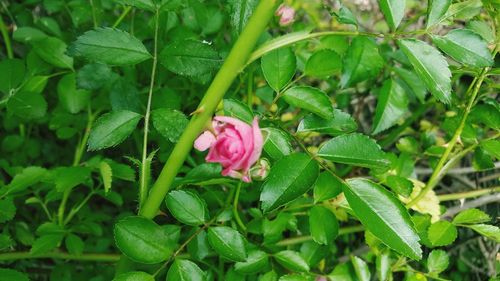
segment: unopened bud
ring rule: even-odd
[[[265,179],[268,175],[270,170],[270,165],[267,159],[263,158],[261,158],[251,169],[250,171],[251,177],[253,180],[261,181]]]
[[[291,7],[284,4],[281,4],[277,10],[276,11],[275,15],[280,17],[279,24],[282,26],[286,26],[291,24],[292,23],[293,23],[295,15],[295,10]]]

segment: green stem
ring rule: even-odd
[[[120,256],[121,255],[115,254],[85,253],[80,255],[75,255],[63,252],[54,252],[38,255],[34,255],[29,252],[12,252],[8,253],[0,253],[0,261],[24,260],[27,259],[44,259],[48,258],[55,259],[71,260],[82,261],[88,261],[111,262],[115,262],[119,260]]]
[[[70,211],[68,215],[64,220],[63,225],[65,225],[69,223],[72,219],[80,210],[90,199],[94,194],[94,191],[91,191],[82,201],[79,205],[75,207]]]
[[[231,50],[226,60],[211,84],[190,121],[168,159],[152,189],[140,213],[144,217],[152,218],[157,214],[158,210],[174,179],[191,149],[194,141],[205,127],[207,123],[212,117],[217,106],[232,83],[238,74],[243,68],[247,61],[258,39],[267,26],[274,13],[278,0],[268,0],[264,1],[260,1],[258,5],[245,28]]]
[[[494,187],[476,190],[464,192],[449,194],[437,195],[438,198],[440,202],[447,201],[457,200],[477,197],[491,193],[500,192],[500,186],[496,186],[498,187]]]
[[[452,137],[448,143],[445,151],[441,157],[424,189],[414,198],[407,204],[408,208],[414,205],[421,199],[425,196],[427,192],[433,189],[439,182],[444,174],[442,170],[445,165],[461,134],[464,128],[465,123],[475,101],[480,88],[488,70],[486,67],[481,73],[473,87],[469,88],[466,94],[468,96],[470,95],[466,108],[463,114],[459,124]],[[472,90],[472,93],[469,91]]]
[[[157,10],[155,14],[155,25],[154,42],[153,61],[152,66],[150,83],[148,95],[147,105],[145,114],[144,125],[143,145],[142,149],[141,172],[140,176],[139,199],[139,211],[143,205],[147,195],[149,178],[150,176],[148,172],[148,163],[147,159],[148,155],[147,147],[148,143],[149,123],[153,91],[155,80],[157,64],[157,56],[159,21],[159,10]]]
[[[4,22],[2,17],[0,15],[0,31],[2,34],[3,39],[5,44],[5,47],[7,52],[7,56],[9,59],[13,59],[14,57],[10,39],[7,28]]]
[[[251,109],[253,106],[253,97],[254,93],[253,93],[254,75],[254,71],[252,70],[248,73],[247,90],[247,104]]]
[[[93,21],[93,27],[95,28],[99,27],[98,26],[97,20],[96,13],[94,5],[93,0],[88,0],[90,1],[92,17]]]
[[[242,183],[242,181],[240,181],[237,186],[236,189],[236,190],[233,203],[233,214],[236,221],[240,228],[244,231],[246,231],[246,227],[242,221],[239,215],[238,211],[239,197],[241,189]]]
[[[282,240],[276,243],[276,246],[288,246],[298,244],[309,241],[313,240],[312,236],[297,236],[299,237],[295,237]],[[338,235],[342,235],[359,232],[363,231],[366,229],[361,225],[357,225],[355,226],[351,226],[340,228],[339,231]]]
[[[127,6],[119,17],[114,23],[112,26],[112,28],[116,28],[123,20],[131,10],[132,8],[132,6]]]

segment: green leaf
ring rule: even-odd
[[[466,65],[477,67],[485,67],[493,65],[493,58],[489,50],[486,42],[477,34],[471,30],[463,29],[457,29],[449,32],[444,36],[432,36],[433,42],[435,44],[444,52],[457,61]]]
[[[325,119],[333,118],[333,113],[332,104],[328,96],[324,92],[319,89],[313,87],[305,86],[297,86],[287,90],[282,94],[282,98],[289,104],[293,106],[301,108],[311,112]]]
[[[29,281],[29,279],[27,275],[18,271],[11,269],[0,268],[0,281]]]
[[[342,192],[342,186],[344,183],[330,173],[325,171],[320,174],[314,185],[313,193],[314,195],[314,202],[316,203],[334,198]]]
[[[13,201],[13,198],[9,197],[4,198],[0,199],[0,223],[4,223],[13,219],[16,213],[16,207]]]
[[[79,36],[75,42],[71,45],[69,52],[75,56],[80,56],[90,61],[101,62],[110,65],[124,66],[125,65],[134,65],[151,58],[152,57],[146,48],[139,39],[124,31],[118,29],[108,28],[98,28],[85,32],[83,35]]]
[[[82,239],[78,236],[74,234],[69,234],[65,239],[65,244],[66,248],[70,254],[75,255],[81,255],[83,252],[85,244],[84,243]]]
[[[354,275],[354,270],[351,263],[342,263],[335,266],[334,270],[328,275],[332,280],[347,281],[357,281],[357,279]]]
[[[90,97],[90,91],[76,89],[76,75],[73,73],[63,76],[59,82],[57,86],[57,90],[59,101],[65,110],[66,110],[70,113],[75,114],[79,112],[84,109],[87,105],[89,101]]]
[[[32,186],[37,183],[44,179],[45,175],[47,174],[47,170],[43,168],[35,166],[31,166],[23,169],[20,173],[16,174],[12,180],[7,186],[7,193],[21,192]]]
[[[298,253],[294,251],[288,250],[284,250],[286,251],[282,251],[275,254],[274,257],[278,263],[282,265],[286,268],[293,271],[303,272],[307,272],[310,270],[309,266],[302,256]]]
[[[48,37],[44,32],[38,29],[30,27],[18,27],[13,33],[13,39],[19,42],[26,43],[37,41],[44,39]]]
[[[481,148],[482,148],[489,154],[494,157],[498,159],[500,159],[500,140],[495,139],[491,139],[491,140],[484,141],[480,143]]]
[[[328,141],[321,146],[318,152],[318,156],[334,162],[357,166],[364,167],[372,169],[388,167],[389,161],[386,156],[385,152],[383,152],[378,144],[372,139],[365,135],[357,133],[351,133],[353,134],[342,135],[334,138]]]
[[[445,246],[453,243],[457,237],[457,230],[454,225],[447,221],[439,221],[430,225],[428,232],[428,236],[429,240],[433,246],[437,247],[438,246]]]
[[[466,227],[470,228],[475,231],[481,235],[498,243],[500,243],[500,228],[496,226],[483,224],[475,224],[473,225],[469,225]]]
[[[125,78],[118,78],[114,83],[111,89],[109,96],[110,101],[112,110],[115,111],[125,110],[140,113],[143,111],[140,98],[140,94],[135,85]],[[153,96],[153,101],[156,94],[156,92]]]
[[[99,165],[99,170],[101,175],[104,188],[106,194],[111,190],[113,173],[111,166],[105,161],[101,161]]]
[[[169,269],[167,274],[166,281],[206,281],[206,274],[194,263],[188,260],[176,259]]]
[[[13,89],[17,88],[20,85],[24,78],[25,72],[25,65],[23,61],[19,59],[6,59],[1,61],[0,62],[0,73],[3,73],[0,76],[0,92],[7,94]]]
[[[426,27],[427,29],[432,26],[441,22],[447,11],[449,7],[452,2],[452,0],[428,0],[427,16]]]
[[[260,196],[261,206],[262,210],[266,213],[271,211],[297,198],[306,192],[312,187],[318,176],[319,172],[318,164],[307,155],[302,153],[296,153],[284,157],[278,161],[273,165],[269,174],[266,180],[262,186],[262,191]]]
[[[242,235],[237,231],[232,228],[225,226],[220,226],[218,227],[210,227],[208,230],[208,240],[211,246],[220,256],[232,261],[239,262],[244,262],[247,258],[247,254],[245,246],[245,241]]]
[[[157,3],[161,2],[160,1],[150,0],[117,0],[116,2],[122,3],[122,4],[135,7],[142,10],[146,10],[151,12],[155,12],[157,8],[156,2]]]
[[[112,281],[155,281],[154,277],[151,275],[147,273],[138,271],[130,271],[132,272],[128,272],[122,273],[115,277]]]
[[[178,75],[193,77],[206,76],[206,75],[210,76],[219,68],[221,61],[219,54],[210,44],[190,39],[189,40],[175,41],[169,44],[161,51],[160,58],[160,63],[170,71]]]
[[[250,124],[253,122],[254,116],[254,115],[251,109],[244,103],[238,100],[234,99],[224,99],[223,101],[224,115],[236,118],[246,122],[246,123]]]
[[[273,159],[278,160],[287,155],[292,154],[293,150],[290,139],[286,133],[281,130],[276,128],[269,127],[261,130],[265,133],[264,145],[263,148],[266,153]]]
[[[344,194],[350,206],[363,225],[373,234],[385,244],[392,249],[404,255],[413,259],[420,259],[422,255],[422,251],[418,242],[419,238],[417,234],[413,228],[413,224],[407,210],[396,197],[379,185],[369,180],[360,178],[347,180],[348,187],[343,185]]]
[[[205,223],[208,218],[208,213],[205,201],[196,194],[189,191],[179,190],[168,192],[165,200],[167,207],[174,217],[181,222],[188,225],[201,225]]]
[[[373,134],[377,134],[395,125],[400,118],[404,116],[404,114],[408,112],[408,98],[402,87],[391,79],[387,79],[384,83],[378,97],[373,126]]]
[[[316,52],[310,56],[306,63],[305,67],[304,74],[309,76],[321,78],[325,78],[335,74],[339,73],[342,67],[342,62],[341,58],[335,51],[327,49],[323,49]]]
[[[262,57],[261,61],[261,65],[262,71],[266,80],[269,85],[274,91],[278,92],[286,85],[290,82],[294,75],[296,70],[296,58],[294,53],[291,48],[279,48],[268,53]]]
[[[258,0],[231,0],[227,2],[230,6],[230,23],[235,33],[239,35],[243,30],[258,3]]]
[[[376,271],[378,280],[391,280],[390,275],[392,278],[390,251],[386,250],[378,254],[376,258]]]
[[[457,215],[453,219],[452,223],[456,225],[461,224],[475,224],[487,222],[491,220],[490,216],[482,211],[478,209],[472,208],[474,209],[469,209],[462,211]]]
[[[309,229],[314,241],[319,244],[329,245],[337,236],[339,228],[339,224],[337,219],[335,215],[328,208],[321,206],[315,206],[310,209],[309,214]]]
[[[403,68],[396,67],[394,69],[395,73],[402,79],[399,82],[406,92],[412,95],[418,99],[421,103],[425,103],[425,98],[427,94],[426,86],[414,72]]]
[[[133,261],[148,264],[152,264],[159,263],[166,260],[172,253],[172,249],[173,245],[170,244],[170,238],[165,229],[161,227],[151,220],[137,216],[131,216],[123,219],[116,223],[114,227],[114,234],[115,242],[120,251]]]
[[[63,167],[57,168],[54,172],[54,181],[57,192],[64,192],[77,186],[85,182],[90,179],[91,170],[87,167],[82,167],[77,166],[73,167]]]
[[[170,141],[174,143],[178,141],[181,135],[185,129],[189,121],[187,117],[181,112],[176,110],[165,108],[162,108],[151,111],[152,116],[153,125],[158,132],[164,137]]]
[[[392,30],[396,30],[405,14],[406,0],[379,0],[379,5],[382,12],[389,26]]]
[[[372,39],[361,36],[354,37],[344,57],[342,74],[340,83],[343,88],[348,87],[362,81],[375,78],[384,66],[384,61],[379,53],[377,44]]]
[[[39,119],[45,116],[48,107],[47,102],[44,97],[40,94],[35,92],[25,91],[17,91],[14,95],[10,97],[7,103],[7,108],[9,112],[14,114],[22,119],[26,120],[35,119]]]
[[[240,262],[235,263],[235,269],[238,273],[247,274],[255,274],[259,272],[268,267],[269,261],[267,253],[259,250],[251,250],[248,254],[246,261]]]
[[[338,109],[333,108],[333,118],[325,119],[312,114],[306,116],[302,119],[297,128],[297,133],[302,132],[312,132],[312,131],[333,136],[336,136],[352,132],[357,130],[358,126],[355,120],[348,114]]]
[[[62,68],[66,68],[73,69],[73,58],[69,57],[66,53],[67,45],[61,40],[57,38],[53,37],[48,37],[38,41],[33,42],[33,49],[38,56],[48,63],[57,67]]]
[[[370,281],[371,275],[368,266],[365,261],[360,258],[356,256],[351,256],[351,261],[356,275],[360,281]]]
[[[410,196],[413,189],[413,182],[404,177],[392,175],[388,175],[386,179],[386,185],[394,192],[405,197],[409,197]]]
[[[202,230],[201,232],[197,234],[193,240],[189,242],[187,247],[188,251],[188,252],[192,258],[198,260],[202,260],[213,252],[210,247],[209,244],[206,231]]]
[[[414,39],[404,39],[398,41],[399,45],[404,53],[408,58],[415,70],[417,74],[424,83],[429,91],[438,99],[442,102],[448,104],[451,102],[451,73],[448,67],[448,63],[438,50],[422,41]]]
[[[471,21],[467,22],[466,28],[480,35],[485,41],[489,43],[493,43],[495,39],[495,38],[494,34],[491,28],[487,23],[483,21],[475,20],[476,21]]]
[[[30,251],[30,254],[35,255],[44,254],[49,252],[55,248],[57,247],[64,237],[64,233],[59,233],[55,234],[49,234],[43,235],[34,241],[34,242]]]
[[[444,271],[448,267],[449,263],[449,257],[447,253],[445,251],[441,250],[434,250],[429,254],[427,262],[428,273],[434,273],[438,274]]]
[[[77,88],[81,89],[90,90],[95,90],[99,89],[109,82],[112,74],[111,68],[105,64],[97,63],[91,63],[93,64],[88,64],[84,66],[79,70],[78,70],[76,78]]]
[[[119,110],[121,111],[116,111],[105,114],[98,118],[91,130],[88,142],[88,150],[92,151],[115,146],[123,141],[133,132],[142,116],[134,112],[125,110]]]
[[[339,23],[355,25],[357,28],[358,24],[356,18],[352,13],[350,9],[343,5],[342,4],[337,13],[334,13],[335,16],[339,22]]]

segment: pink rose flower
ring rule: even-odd
[[[291,24],[294,20],[295,14],[295,10],[291,7],[284,4],[281,4],[277,10],[276,11],[275,15],[280,17],[279,24],[282,26],[286,26]]]
[[[238,119],[224,116],[215,116],[212,123],[213,131],[204,131],[195,141],[194,146],[197,150],[204,151],[210,149],[205,159],[208,162],[220,163],[223,168],[222,175],[240,179],[246,182],[251,182],[249,171],[251,167],[260,157],[263,145],[263,138],[258,123],[257,118],[253,119],[252,126]]]

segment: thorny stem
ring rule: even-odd
[[[152,97],[155,80],[157,64],[157,50],[158,40],[159,18],[159,11],[157,10],[155,14],[155,23],[154,44],[153,59],[150,84],[149,88],[147,105],[145,114],[144,125],[143,145],[142,149],[141,172],[140,176],[139,199],[139,211],[143,205],[147,195],[148,189],[148,184],[150,175],[148,175],[148,165],[147,160],[148,154],[147,147],[148,143],[149,125],[151,106]]]

